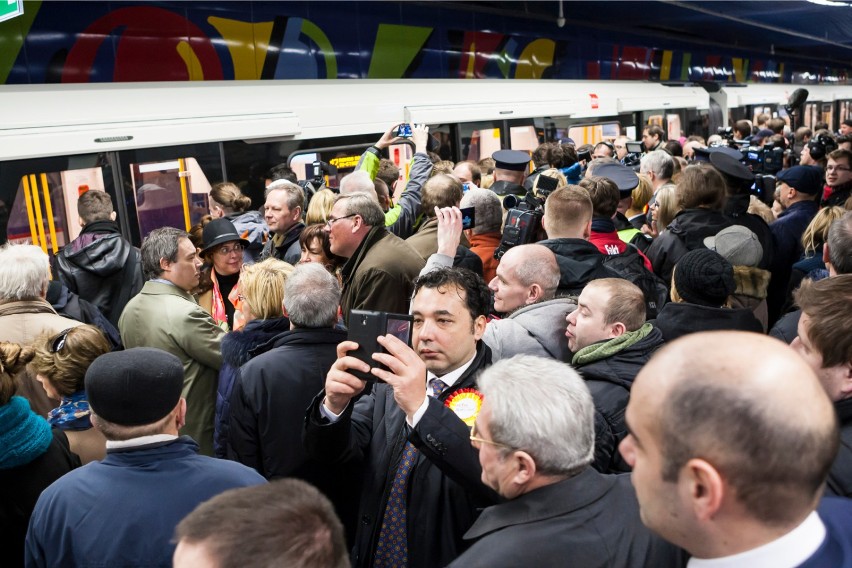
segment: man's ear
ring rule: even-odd
[[[517,485],[522,487],[526,485],[535,478],[537,470],[534,459],[526,452],[522,451],[515,451],[511,458],[516,461],[517,466],[517,470],[512,480]]]
[[[110,214],[110,219],[111,221],[115,221],[117,216],[115,211],[112,211]]]
[[[478,316],[474,321],[474,336],[475,340],[479,340],[484,333],[487,324],[487,320],[485,316]]]
[[[583,237],[584,241],[589,239],[591,234],[591,230],[592,220],[590,219],[585,227],[583,231]]]
[[[621,322],[616,322],[610,325],[610,338],[614,338],[618,337],[622,335],[627,331],[625,325]]]
[[[164,272],[169,272],[172,263],[166,258],[161,258],[159,263],[160,269]]]
[[[696,518],[701,521],[711,521],[721,507],[726,496],[727,486],[719,473],[712,464],[702,459],[695,458],[688,461],[683,468],[680,477],[680,483],[687,484],[684,488],[688,495]]]
[[[528,291],[527,298],[527,304],[532,304],[540,301],[543,296],[544,292],[543,288],[538,284],[536,283],[531,285]]]

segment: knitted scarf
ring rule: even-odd
[[[642,327],[635,331],[631,332],[626,332],[622,335],[604,342],[595,343],[584,348],[575,353],[572,359],[572,365],[581,366],[610,357],[631,346],[648,336],[653,328],[651,322],[646,322]]]
[[[80,390],[67,397],[63,397],[60,406],[52,410],[48,414],[48,423],[62,430],[86,430],[92,427],[90,419],[91,411],[84,390]]]
[[[46,452],[52,441],[51,427],[44,418],[35,414],[31,409],[29,403],[25,398],[18,396],[13,396],[8,403],[0,407],[0,469],[9,469],[28,464]]]

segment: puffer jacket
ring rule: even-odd
[[[117,325],[121,313],[128,301],[140,291],[144,283],[142,271],[140,251],[122,237],[116,223],[112,221],[96,221],[86,225],[79,237],[67,245],[57,254],[55,265],[57,276],[70,290],[97,307],[100,311],[113,325]]]

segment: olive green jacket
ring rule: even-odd
[[[215,406],[219,370],[222,363],[220,344],[225,332],[215,324],[211,316],[198,305],[192,295],[176,286],[159,282],[147,281],[140,292],[128,302],[119,320],[119,329],[126,348],[141,347],[159,348],[175,355],[181,360],[184,368],[184,381],[183,396],[187,402],[186,424],[180,433],[191,437],[200,444],[200,453],[212,456]]]

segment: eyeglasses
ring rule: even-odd
[[[490,440],[485,439],[477,436],[476,427],[476,423],[474,422],[471,428],[471,432],[469,437],[472,445],[479,450],[479,444],[483,443],[495,446],[504,448],[510,450],[516,450],[510,446]]]
[[[215,253],[223,256],[227,256],[234,252],[238,253],[242,253],[245,247],[242,243],[237,243],[230,247],[224,246],[216,250]]]
[[[68,334],[74,328],[69,328],[64,330],[54,338],[51,344],[51,352],[56,353],[60,351],[64,346],[66,342]]]
[[[850,171],[850,167],[846,166],[832,166],[830,165],[826,167],[826,172],[841,171]]]
[[[336,217],[329,217],[327,221],[326,222],[326,226],[330,228],[331,228],[333,224],[337,221],[355,216],[359,214],[349,214],[351,215],[347,215],[340,217],[334,218]]]

